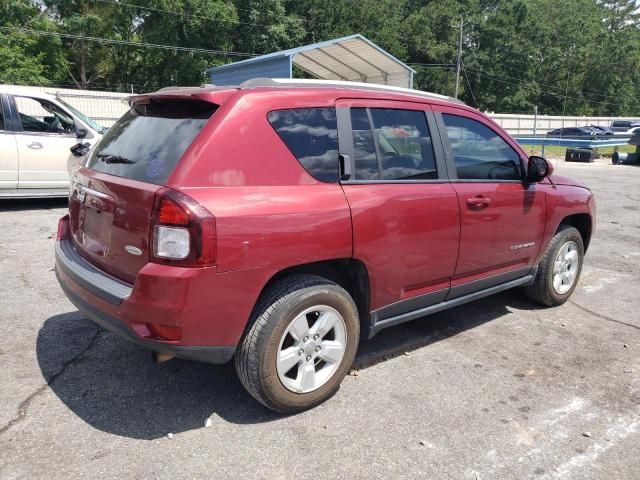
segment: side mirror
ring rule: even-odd
[[[536,183],[541,181],[545,178],[549,176],[553,172],[553,168],[551,164],[544,158],[539,156],[530,156],[529,159],[527,175],[527,180],[531,183]]]
[[[81,139],[86,137],[88,133],[88,130],[80,127],[81,128],[76,128],[76,137]]]
[[[69,148],[73,156],[78,157],[82,157],[86,155],[92,146],[88,142],[86,143],[78,143]]]

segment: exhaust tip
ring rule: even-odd
[[[174,355],[169,353],[163,352],[159,352],[153,351],[152,354],[152,358],[153,362],[157,364],[166,362],[174,358]]]

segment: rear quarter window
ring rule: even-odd
[[[159,99],[143,105],[135,105],[112,126],[107,131],[87,161],[86,167],[112,175],[154,184],[164,184],[186,150],[218,107],[208,102],[189,100],[165,100]]]
[[[339,177],[337,124],[335,108],[303,108],[301,109],[290,109],[273,111],[268,114],[268,120],[278,135],[305,170],[317,180],[324,182],[337,182]]]

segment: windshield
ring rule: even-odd
[[[86,167],[112,175],[155,184],[164,184],[182,156],[217,107],[210,103],[198,101],[156,100],[146,105],[136,105],[107,130],[88,160]]]
[[[76,116],[96,131],[101,134],[106,130],[106,128],[97,123],[97,122],[84,114],[72,106],[60,99],[56,100],[69,110]]]

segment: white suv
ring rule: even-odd
[[[11,88],[0,87],[0,197],[22,197],[67,196],[69,191],[69,173],[71,166],[80,159],[71,154],[70,148],[79,143],[88,143],[91,147],[100,139],[105,129],[94,121],[60,99],[52,95]]]

